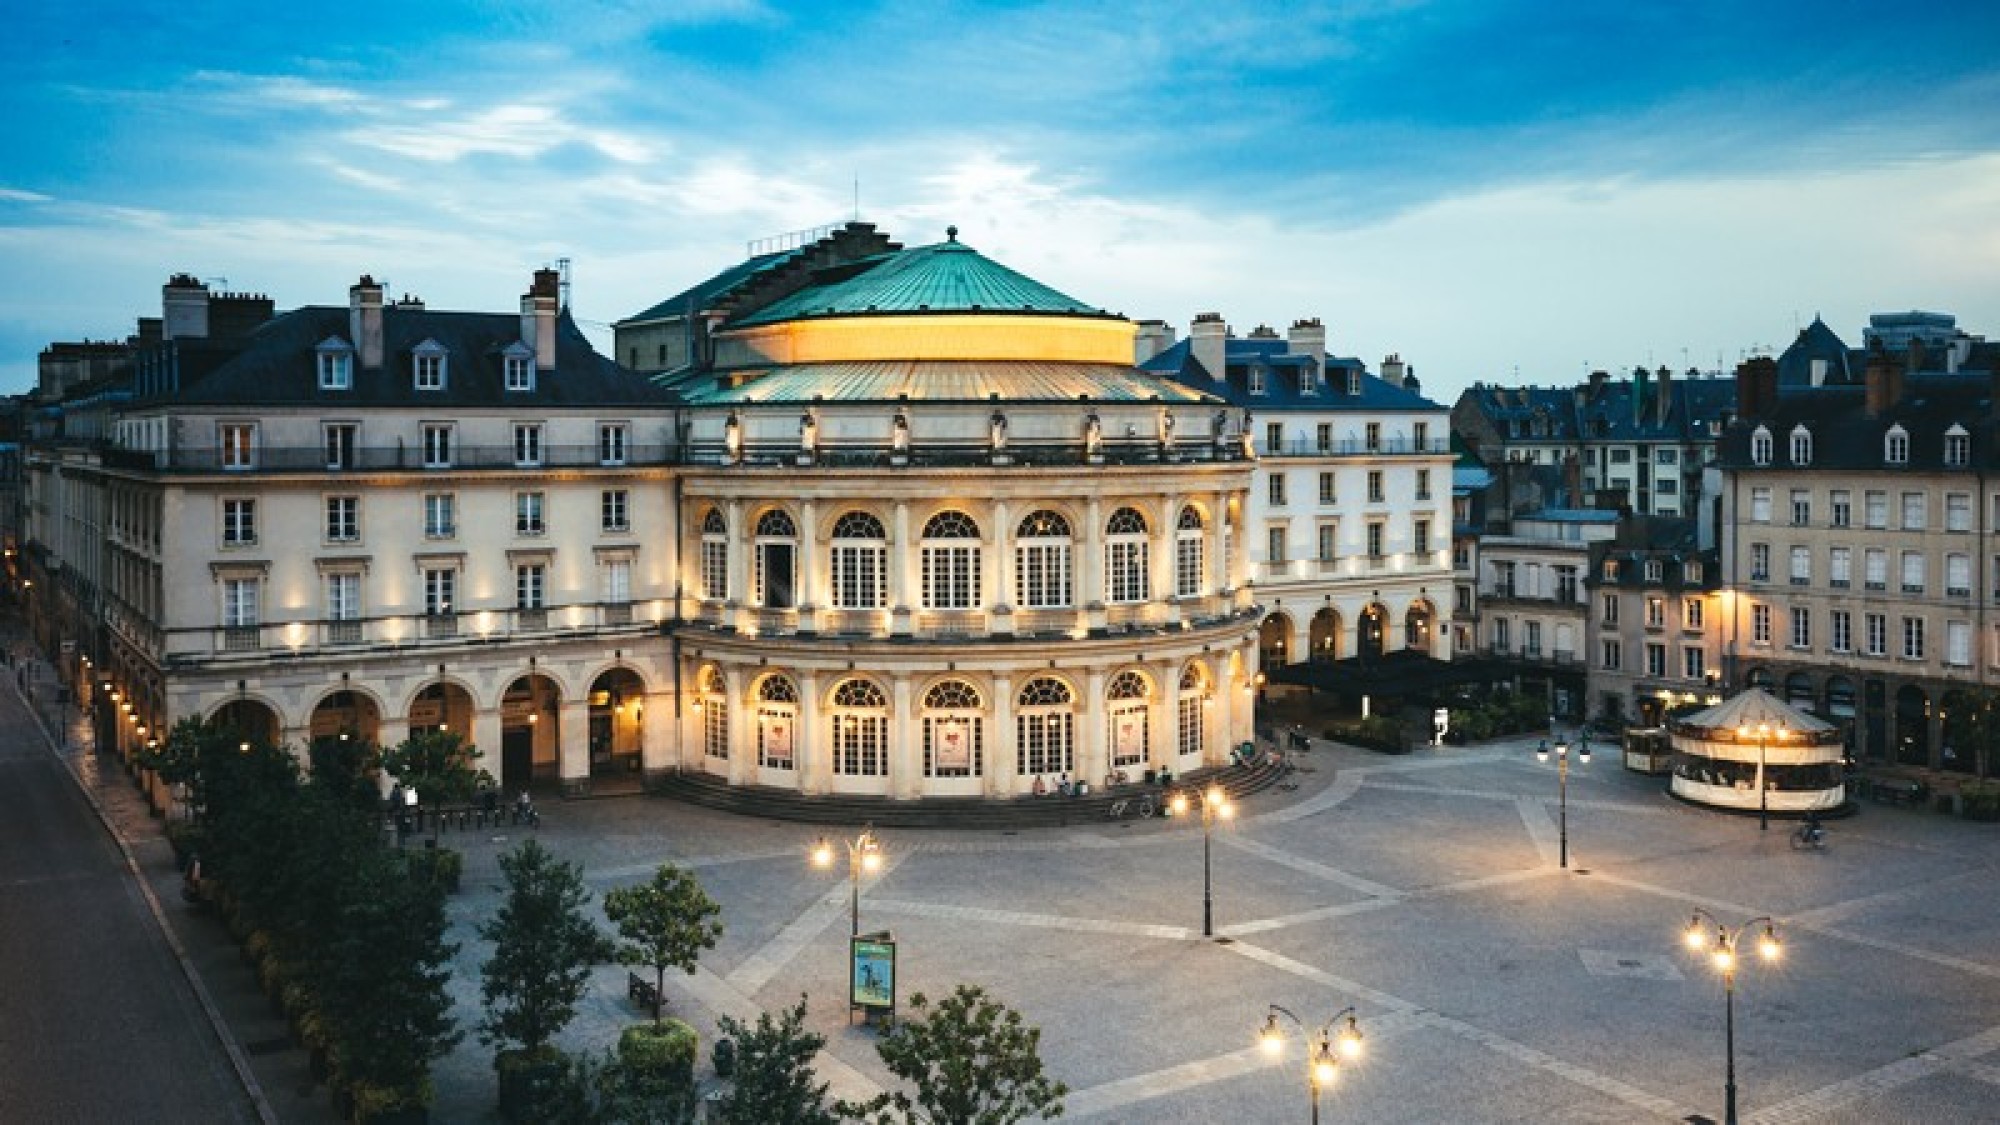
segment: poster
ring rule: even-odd
[[[851,938],[851,1005],[855,1007],[890,1010],[894,1008],[895,994],[895,942],[882,934]]]
[[[969,771],[971,767],[971,753],[968,727],[964,722],[950,721],[942,724],[937,728],[936,743],[934,750],[934,767],[940,771]]]
[[[1145,717],[1143,712],[1127,712],[1113,716],[1114,737],[1113,760],[1118,763],[1131,763],[1143,761],[1146,755],[1145,737]]]
[[[764,763],[773,767],[790,768],[793,759],[792,718],[788,715],[768,713],[762,716],[762,755]]]

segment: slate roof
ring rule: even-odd
[[[384,309],[384,366],[364,370],[356,356],[351,390],[323,390],[318,387],[317,347],[328,338],[350,336],[348,307],[308,306],[275,316],[253,332],[240,350],[203,373],[165,369],[148,378],[143,369],[137,383],[138,402],[167,401],[177,404],[394,406],[461,407],[497,406],[672,405],[679,399],[596,352],[566,312],[559,316],[556,370],[537,372],[532,391],[504,391],[503,351],[521,339],[520,314],[435,311],[391,306]],[[432,339],[448,352],[445,390],[415,390],[412,349]]]
[[[1183,338],[1139,366],[1145,370],[1252,410],[1355,411],[1439,410],[1444,408],[1417,393],[1368,373],[1359,358],[1326,356],[1324,384],[1317,393],[1300,394],[1299,371],[1311,362],[1310,356],[1288,354],[1289,343],[1282,339],[1231,337],[1225,341],[1226,380],[1217,382],[1192,353],[1192,338]],[[1249,393],[1249,372],[1255,365],[1265,368],[1264,394]],[[1354,395],[1345,392],[1346,372],[1362,372],[1360,394]]]
[[[1805,387],[1811,385],[1811,364],[1814,359],[1826,360],[1827,365],[1823,382],[1846,384],[1860,382],[1865,361],[1851,364],[1850,358],[1857,355],[1816,315],[1811,324],[1806,327],[1778,358],[1779,385]]]
[[[1466,392],[1477,409],[1488,418],[1504,442],[1687,442],[1709,438],[1708,424],[1735,410],[1735,379],[1673,378],[1664,417],[1659,408],[1660,383],[1650,372],[1642,381],[1636,372],[1631,378],[1605,381],[1593,390],[1588,384],[1574,388],[1481,386]],[[1521,423],[1521,433],[1513,433],[1513,423]],[[1538,418],[1543,425],[1540,433],[1534,429]]]
[[[1076,402],[1085,395],[1093,402],[1161,402],[1165,404],[1217,403],[1218,399],[1124,365],[1031,361],[932,361],[892,360],[792,364],[772,368],[767,374],[733,387],[721,387],[715,379],[703,376],[676,383],[690,403],[704,405],[791,402],[894,402],[900,400],[943,402],[986,402],[996,395],[1004,402]]]
[[[685,315],[690,311],[700,311],[713,305],[716,300],[740,288],[760,276],[778,268],[811,249],[810,244],[782,251],[753,256],[620,322],[620,326]]]
[[[1069,296],[990,259],[954,238],[947,242],[911,248],[825,269],[820,280],[730,324],[731,328],[821,317],[954,312],[1060,314],[1106,317],[1113,315]]]
[[[1758,418],[1738,420],[1718,443],[1718,459],[1724,467],[1752,472],[1762,469],[1885,470],[1913,471],[1944,468],[1945,434],[1955,425],[1963,425],[1970,440],[1968,465],[1981,466],[1993,464],[1996,449],[1989,378],[1986,372],[1963,372],[1953,375],[1935,374],[1906,376],[1904,397],[1874,417],[1866,414],[1864,385],[1782,388],[1772,409]],[[1907,464],[1885,465],[1886,438],[1891,427],[1901,424],[1909,437]],[[1793,464],[1790,434],[1802,424],[1812,436],[1809,467]],[[1754,465],[1750,459],[1752,437],[1759,426],[1768,430],[1773,440],[1769,465]]]

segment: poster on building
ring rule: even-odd
[[[892,1011],[895,1006],[895,976],[896,942],[886,933],[877,933],[851,938],[851,978],[850,1003],[852,1007],[876,1011]]]
[[[969,771],[971,767],[971,749],[967,724],[957,721],[947,721],[937,727],[933,750],[935,768],[940,771]]]
[[[1123,763],[1144,761],[1146,753],[1144,734],[1144,714],[1137,712],[1128,712],[1114,716],[1113,723],[1114,744],[1113,751],[1114,761]]]
[[[761,716],[762,744],[762,758],[765,764],[787,769],[792,765],[793,747],[792,716],[785,714],[768,713]]]

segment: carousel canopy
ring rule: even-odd
[[[1734,731],[1746,727],[1754,730],[1761,726],[1805,734],[1816,734],[1836,730],[1833,725],[1788,705],[1759,687],[1749,689],[1714,706],[1676,720],[1674,725],[1679,728],[1695,728],[1702,731]]]

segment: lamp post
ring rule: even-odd
[[[1353,1060],[1361,1056],[1363,1040],[1353,1006],[1347,1007],[1316,1028],[1312,1028],[1289,1010],[1279,1005],[1271,1004],[1259,1036],[1263,1049],[1272,1058],[1282,1056],[1287,1038],[1277,1018],[1282,1014],[1297,1027],[1306,1044],[1306,1069],[1309,1098],[1309,1123],[1319,1125],[1319,1099],[1322,1088],[1330,1087],[1338,1078],[1338,1067],[1342,1058]]]
[[[1768,831],[1768,808],[1767,751],[1770,740],[1774,738],[1782,740],[1788,736],[1789,730],[1781,724],[1775,727],[1767,722],[1761,722],[1754,728],[1744,725],[1737,727],[1738,741],[1748,741],[1754,737],[1759,750],[1757,780],[1759,796],[1759,831]]]
[[[1559,868],[1568,869],[1566,800],[1570,745],[1566,739],[1558,738],[1554,747],[1557,764],[1559,803]],[[1588,764],[1591,759],[1586,734],[1581,734],[1579,740],[1577,757],[1579,764]],[[1537,760],[1544,763],[1548,760],[1550,749],[1547,740],[1542,740],[1537,747]]]
[[[1203,831],[1203,937],[1213,936],[1212,915],[1212,882],[1211,875],[1212,827],[1215,820],[1232,818],[1234,810],[1225,793],[1219,785],[1210,785],[1200,796],[1199,804]],[[1186,815],[1193,802],[1186,791],[1180,791],[1171,798],[1170,807],[1176,816]]]
[[[851,937],[859,935],[858,914],[858,898],[861,875],[866,872],[871,874],[879,870],[882,862],[882,851],[879,839],[874,836],[871,825],[851,840],[844,840],[849,860]],[[833,866],[835,855],[832,841],[822,836],[815,845],[810,857],[814,866],[824,869]]]
[[[1756,939],[1759,954],[1767,962],[1776,962],[1782,956],[1782,946],[1776,933],[1774,920],[1768,916],[1753,918],[1733,928],[1724,925],[1704,910],[1696,909],[1685,933],[1685,942],[1692,951],[1707,953],[1712,965],[1722,976],[1725,987],[1725,1124],[1737,1125],[1737,1091],[1734,1060],[1733,999],[1738,958],[1737,951],[1741,938],[1761,924],[1762,928]]]

